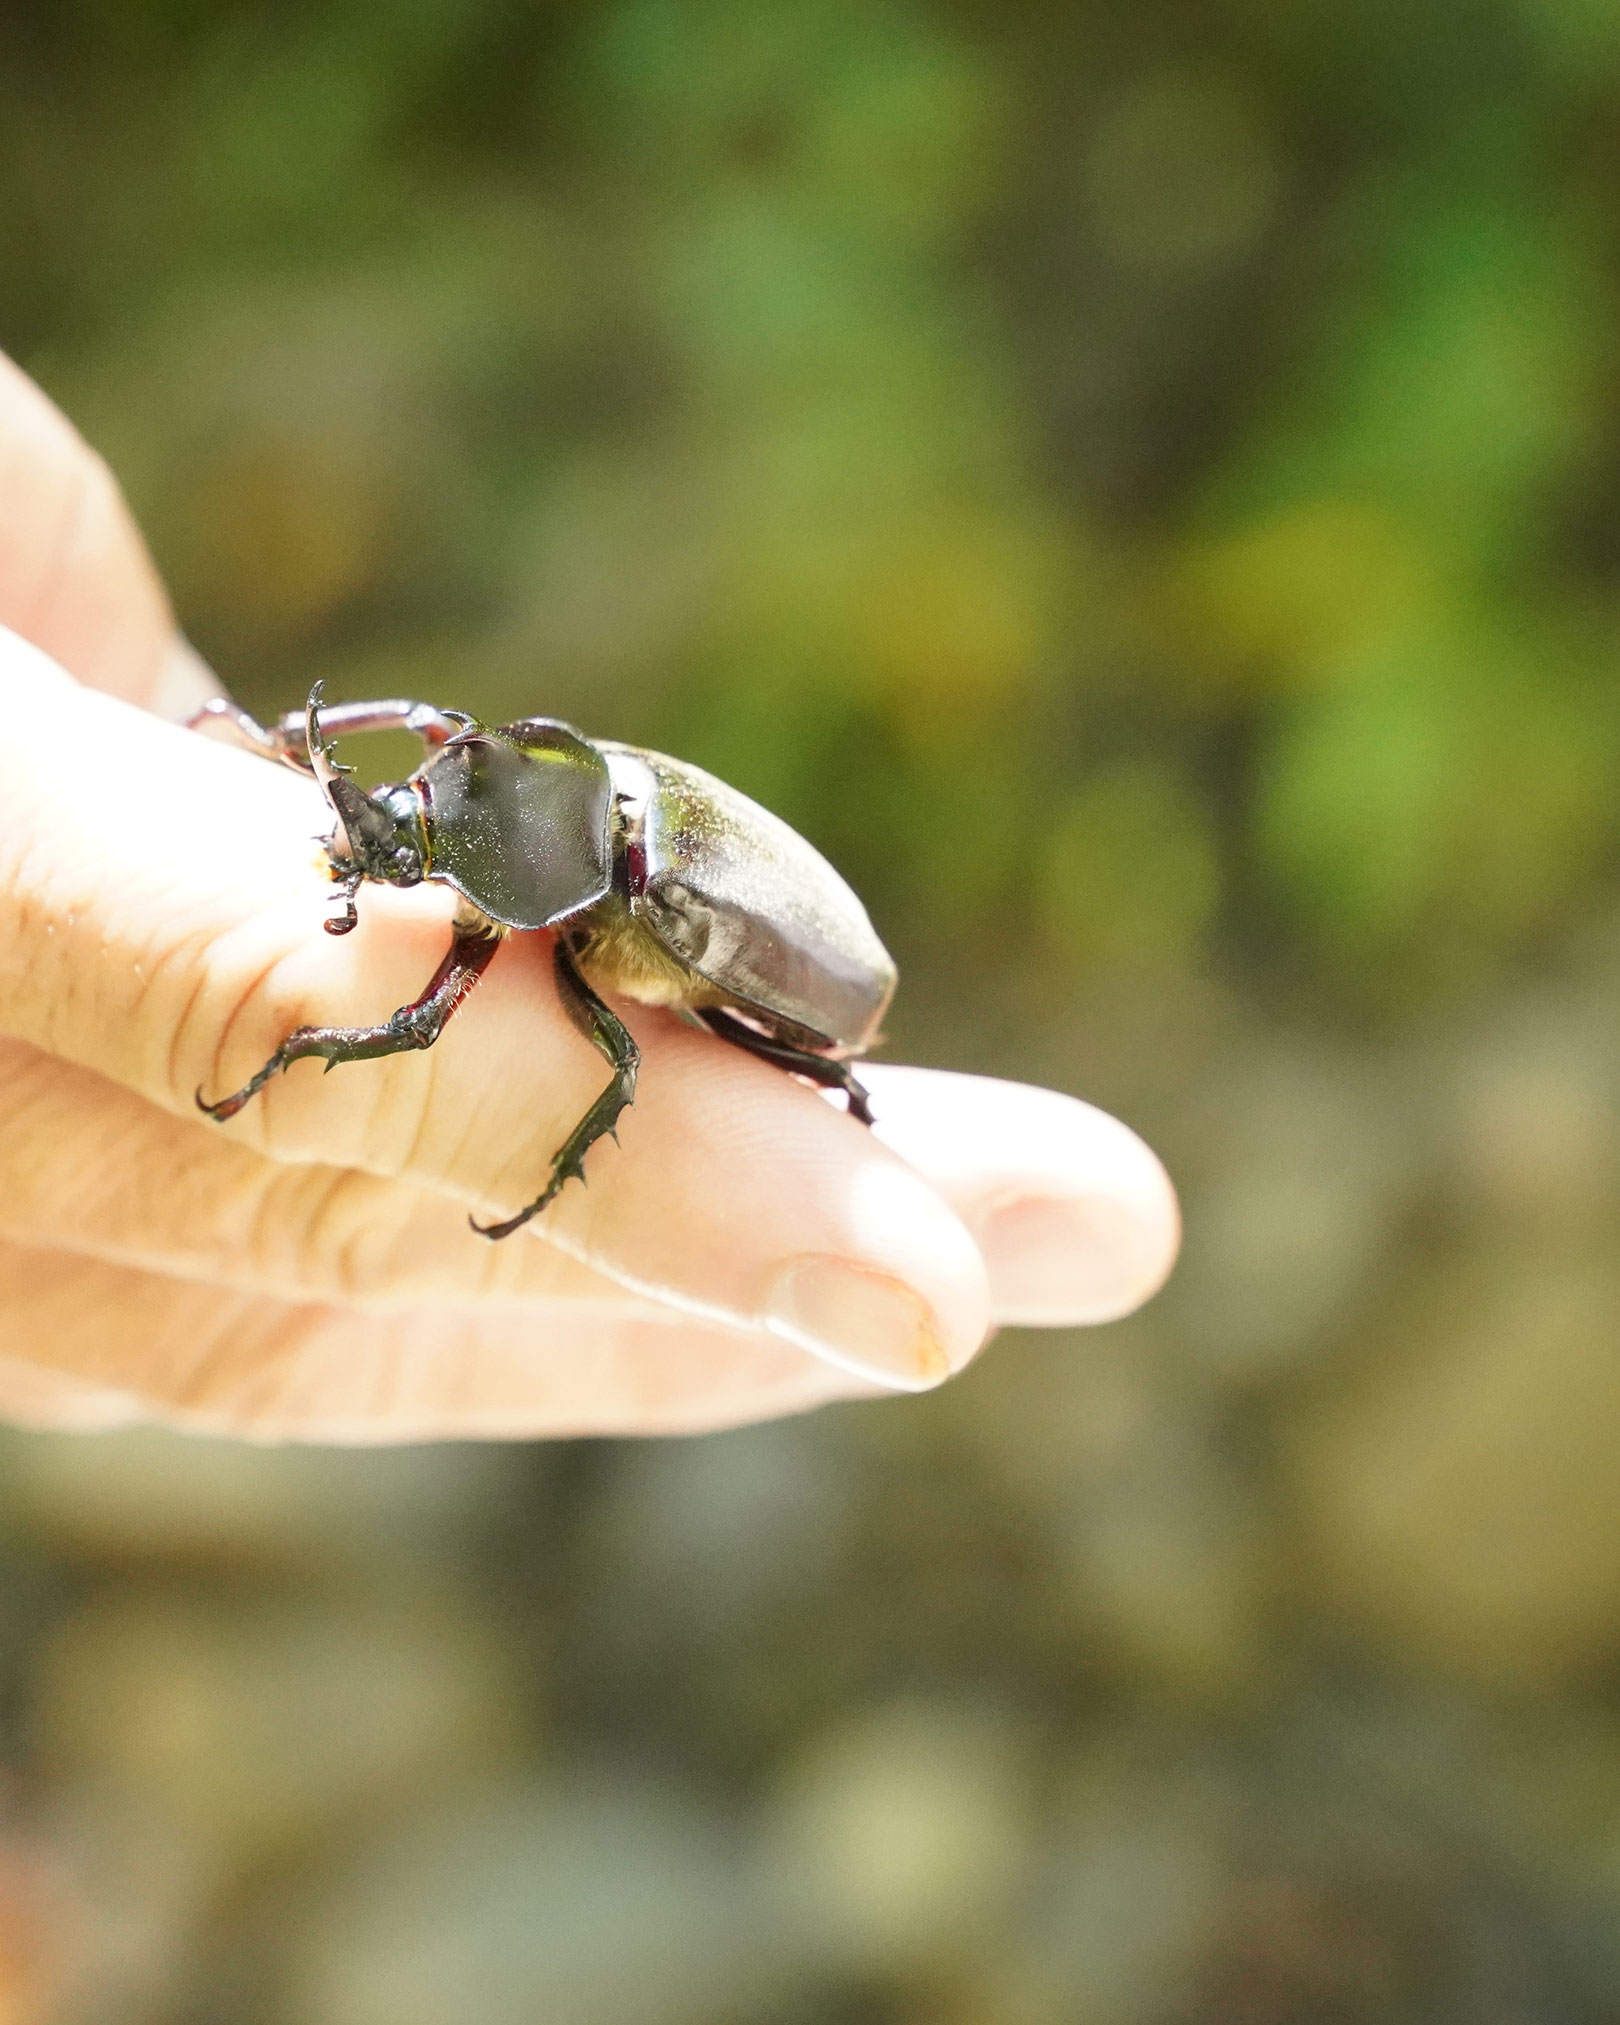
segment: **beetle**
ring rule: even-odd
[[[228,698],[212,699],[190,722],[195,729],[215,724],[248,749],[316,777],[337,820],[323,846],[343,907],[324,927],[343,935],[357,924],[356,892],[368,880],[407,888],[427,881],[449,885],[459,897],[449,950],[422,994],[376,1027],[299,1027],[239,1091],[198,1107],[219,1122],[233,1117],[275,1076],[306,1056],[341,1064],[433,1046],[510,931],[554,930],[554,974],[564,1010],[611,1066],[611,1080],[554,1155],[545,1188],[513,1217],[472,1227],[488,1239],[504,1239],[546,1208],[570,1178],[584,1181],[584,1157],[634,1101],[640,1054],[601,991],[672,1008],[721,1039],[791,1073],[844,1093],[850,1114],[870,1126],[869,1096],[847,1064],[873,1047],[898,974],[857,896],[819,853],[780,819],[700,768],[633,745],[588,739],[566,722],[541,716],[488,727],[465,713],[402,699],[325,705],[317,681],[304,708],[265,726]],[[421,738],[424,757],[405,781],[365,792],[333,755],[335,737],[400,728]]]

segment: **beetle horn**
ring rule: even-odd
[[[388,809],[357,786],[350,777],[354,769],[333,760],[332,749],[322,733],[319,720],[323,683],[318,680],[312,687],[306,706],[306,742],[309,764],[339,822],[347,844],[346,855],[358,864],[366,864],[375,853],[391,853],[398,840],[398,825]]]

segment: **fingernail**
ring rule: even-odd
[[[1136,1308],[1162,1282],[1168,1263],[1164,1248],[1129,1207],[1115,1199],[1101,1196],[1016,1198],[990,1207],[975,1230],[985,1259],[997,1319],[1027,1326],[1071,1326],[1114,1319]]]
[[[888,1276],[827,1256],[808,1256],[791,1261],[775,1275],[760,1317],[768,1331],[854,1374],[893,1389],[917,1392],[937,1385],[951,1374],[928,1307],[910,1287]]]

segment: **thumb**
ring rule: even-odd
[[[10,359],[0,352],[0,624],[12,626],[83,682],[178,717],[217,687],[175,633],[172,611],[152,561],[109,469],[50,400]]]

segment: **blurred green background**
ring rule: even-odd
[[[700,761],[803,827],[854,881],[903,967],[893,1054],[1049,1082],[1121,1111],[1165,1153],[1188,1209],[1184,1268],[1143,1317],[1092,1334],[1008,1336],[945,1393],[703,1440],[347,1453],[242,1449],[160,1435],[4,1439],[0,1473],[0,2025],[1574,2025],[1620,2018],[1620,18],[1607,0],[1073,0],[321,0],[63,0],[0,20],[0,337],[112,459],[200,647],[249,705],[405,691],[494,715],[541,709]]]

